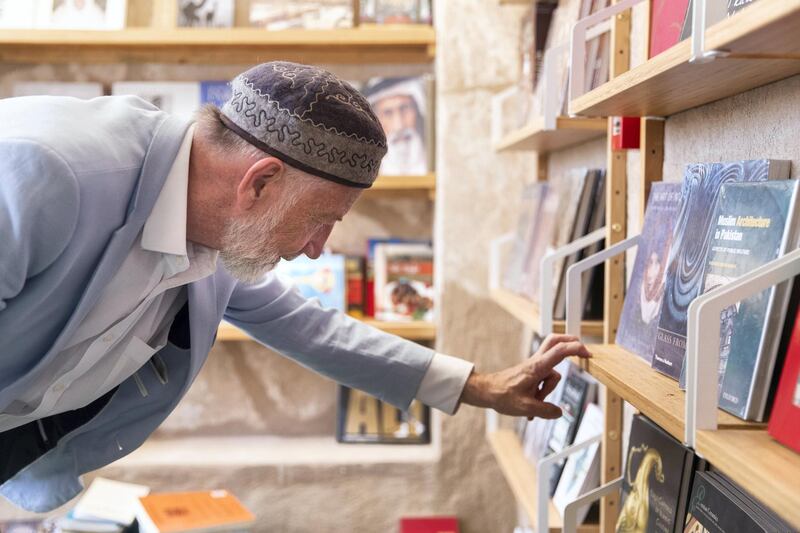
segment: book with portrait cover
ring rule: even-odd
[[[705,260],[713,232],[714,212],[722,184],[738,182],[757,182],[788,177],[790,162],[761,159],[726,163],[692,164],[687,166],[682,187],[679,211],[673,231],[672,242],[667,265],[666,280],[654,350],[652,367],[675,379],[679,379],[686,347],[687,311],[690,303],[701,292]]]
[[[800,454],[800,313],[797,314],[785,358],[769,422],[768,431],[770,435],[781,443]]]
[[[635,260],[616,336],[616,343],[651,364],[664,289],[666,266],[681,197],[681,183],[652,183]]]
[[[337,441],[344,443],[426,444],[430,443],[430,408],[415,399],[411,404],[409,410],[405,412],[362,391],[339,385],[339,395],[337,407]]]
[[[426,244],[401,244],[378,244],[375,249],[375,275],[374,280],[375,316],[378,320],[395,321],[432,321],[434,309],[433,264],[433,248]]]
[[[784,254],[795,242],[797,179],[760,183],[734,183],[723,185],[717,204],[712,235],[705,263],[702,292],[708,292],[746,274]],[[721,315],[719,380],[720,390],[720,407],[734,415],[749,420],[763,420],[781,333],[792,283],[787,281],[726,308]],[[685,387],[685,360],[680,385]]]
[[[694,453],[653,422],[641,415],[635,415],[632,420],[621,493],[621,505],[616,527],[617,533],[624,533],[636,531],[659,532],[672,532],[681,531],[694,467]]]

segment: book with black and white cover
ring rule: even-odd
[[[103,87],[101,83],[85,82],[17,82],[12,85],[12,96],[16,97],[25,96],[45,95],[54,96],[66,96],[84,99],[91,99],[96,97],[103,96]]]
[[[125,28],[127,9],[126,0],[15,0],[19,3],[38,2],[36,9],[37,27],[43,29],[96,30],[120,30]]]
[[[178,15],[177,22],[178,27],[228,28],[234,27],[234,0],[177,0]]]
[[[701,291],[705,261],[713,231],[714,211],[722,184],[739,182],[756,182],[787,178],[791,162],[761,159],[726,163],[692,164],[687,166],[682,187],[681,203],[673,234],[667,269],[664,296],[662,302],[652,364],[653,368],[675,379],[679,379],[686,348],[687,313],[689,305]]]
[[[190,119],[200,106],[201,97],[200,84],[196,82],[143,82],[125,81],[112,83],[112,95],[133,95],[138,96],[154,105],[165,112]]]
[[[553,498],[553,503],[563,517],[566,506],[575,499],[598,486],[600,481],[600,472],[599,441],[569,456],[567,460]],[[602,434],[604,430],[602,409],[596,404],[590,403],[586,407],[581,419],[580,425],[575,438],[575,443],[578,444]],[[588,505],[580,509],[578,515],[578,524],[583,522],[589,509]]]
[[[734,14],[742,9],[755,2],[755,0],[727,0],[727,13],[729,16]]]
[[[624,533],[636,531],[659,532],[673,532],[682,531],[694,465],[694,453],[653,422],[642,415],[635,415],[632,420],[621,493],[621,505],[616,526],[617,533]]]
[[[784,533],[791,530],[791,527],[773,512],[762,504],[729,478],[720,470],[711,466],[708,470],[707,475],[723,488],[729,495],[746,508],[748,513],[760,524],[764,527],[771,533]]]
[[[562,416],[553,423],[547,444],[547,454],[557,453],[573,443],[583,413],[587,404],[593,402],[596,397],[597,383],[592,376],[574,365],[567,376],[562,377],[565,383],[559,405],[562,409]],[[549,496],[554,494],[566,460],[563,459],[552,465]]]
[[[636,256],[624,302],[615,343],[645,360],[648,364],[652,362],[653,352],[664,290],[666,268],[675,222],[678,214],[681,196],[681,183],[658,182],[652,184],[638,245]]]
[[[705,263],[703,293],[724,285],[781,256],[796,245],[797,179],[760,183],[736,183],[723,185],[716,208],[714,229]],[[779,343],[791,289],[791,280],[775,286],[726,308],[721,315],[719,376],[720,407],[740,418],[759,421],[763,420]],[[685,359],[680,384],[685,389]]]

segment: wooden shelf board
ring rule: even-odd
[[[537,305],[531,301],[506,289],[499,288],[491,291],[491,299],[509,313],[535,331],[538,331],[540,324],[540,319]],[[582,322],[582,335],[597,336],[603,335],[603,321],[599,320],[587,320]],[[555,320],[553,324],[553,331],[556,333],[564,333],[566,324],[564,320]]]
[[[436,327],[433,323],[417,321],[418,322],[390,322],[365,319],[365,323],[389,333],[411,340],[420,341],[431,341],[435,340],[436,334]],[[217,341],[243,341],[252,340],[245,332],[226,322],[222,322],[218,328]]]
[[[531,524],[537,524],[537,476],[536,467],[525,457],[518,436],[511,430],[498,430],[487,436],[494,455],[509,486],[517,501],[523,508],[527,514]],[[549,506],[548,516],[549,532],[553,533],[562,531],[562,518],[551,500]],[[584,524],[577,529],[582,533],[595,533],[599,531],[598,524]]]
[[[380,175],[368,191],[404,191],[413,190],[434,191],[436,187],[436,180],[435,173],[429,173],[429,174],[417,176],[390,176]]]
[[[429,25],[366,25],[350,29],[322,30],[291,30],[271,31],[255,28],[204,29],[198,28],[157,29],[153,28],[132,28],[114,31],[46,30],[5,30],[0,33],[0,62],[17,63],[59,63],[68,62],[101,63],[114,62],[251,63],[277,59],[301,61],[352,63],[371,62],[389,63],[428,62],[432,60],[435,49],[435,31]]]
[[[683,443],[685,435],[685,392],[679,389],[678,382],[652,369],[649,364],[637,356],[616,345],[588,345],[593,357],[584,363],[576,362],[613,392],[674,436]],[[720,410],[718,420],[719,428],[757,430],[765,428],[763,423],[747,422]]]
[[[765,430],[754,431],[734,430],[720,430],[716,431],[698,431],[696,448],[697,452],[749,493],[766,505],[791,524],[794,529],[800,532],[800,455],[773,440]]]
[[[499,152],[509,150],[531,150],[541,153],[545,153],[558,150],[603,136],[607,129],[607,119],[571,117],[557,117],[556,122],[556,129],[545,129],[543,116],[538,118],[526,126],[508,134],[494,145],[494,149]]]
[[[767,59],[719,58],[705,64],[690,64],[691,50],[691,39],[687,39],[655,57],[574,100],[570,104],[570,113],[586,116],[667,116],[749,90],[800,73],[800,59]],[[735,15],[716,24],[708,29],[706,35],[706,49],[711,50],[724,50],[740,54],[800,54],[800,0],[760,0]]]

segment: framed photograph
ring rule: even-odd
[[[125,28],[126,10],[126,0],[39,0],[37,7],[37,27],[45,29],[113,30],[119,30]]]
[[[200,84],[195,82],[117,82],[112,85],[112,95],[133,95],[138,96],[154,105],[167,113],[190,118],[200,106]]]
[[[233,27],[234,17],[234,0],[177,0],[178,6],[178,27],[187,27],[228,28]]]
[[[395,24],[432,24],[431,0],[360,0],[360,23]]]
[[[337,413],[337,441],[344,443],[420,444],[430,444],[430,408],[417,401],[413,401],[408,411],[404,412],[361,391],[340,386]]]
[[[321,30],[326,29],[349,28],[354,26],[354,12],[352,0],[250,0],[250,22],[251,26],[272,30],[297,29],[308,29]]]
[[[36,23],[36,2],[15,0],[0,0],[0,28],[7,29],[31,29],[35,27]]]

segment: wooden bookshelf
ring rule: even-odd
[[[417,321],[418,322],[394,322],[380,321],[365,319],[365,323],[389,333],[411,340],[418,341],[431,341],[435,340],[436,334],[436,327],[433,323]],[[224,322],[219,325],[217,336],[217,341],[246,341],[251,339],[245,332],[228,323]]]
[[[763,430],[756,431],[722,430],[714,431],[698,431],[696,447],[697,452],[758,500],[769,507],[790,524],[795,530],[800,531],[800,455],[776,442]]]
[[[731,57],[719,58],[705,64],[690,64],[691,50],[691,39],[684,40],[666,51],[574,100],[570,104],[570,113],[585,116],[667,116],[749,90],[800,73],[800,0],[761,0],[707,29],[706,50],[723,50],[731,53]]]
[[[500,289],[493,289],[490,294],[492,300],[517,319],[525,324],[535,331],[538,331],[540,324],[540,317],[537,304],[506,289],[498,288]],[[601,336],[603,333],[603,320],[585,320],[582,325],[582,330],[583,334],[593,336]],[[554,333],[564,333],[566,324],[565,320],[554,320],[553,325],[553,329]]]
[[[509,430],[499,430],[488,435],[490,446],[503,474],[517,501],[523,508],[527,514],[531,524],[537,524],[537,474],[535,465],[529,462],[524,455],[520,441],[516,434]],[[548,518],[548,527],[550,533],[562,532],[562,520],[560,514],[551,501],[549,505]],[[584,533],[595,533],[599,531],[598,524],[586,524],[579,527],[578,531]]]
[[[291,30],[271,31],[255,28],[204,29],[200,28],[131,28],[115,31],[45,30],[3,30],[0,34],[0,63],[75,63],[146,62],[207,64],[249,64],[278,59],[309,63],[416,63],[432,61],[435,53],[435,31],[430,25],[364,25],[356,28],[329,30]]]
[[[408,191],[419,190],[431,192],[436,190],[436,178],[434,172],[429,174],[417,176],[379,176],[372,186],[368,191]]]
[[[685,436],[685,392],[680,390],[677,382],[653,369],[641,358],[616,345],[609,344],[587,346],[593,357],[586,362],[575,361],[609,389],[682,442]],[[747,422],[720,410],[718,420],[720,429],[763,430],[765,425],[761,423]]]
[[[607,128],[607,119],[568,117],[557,117],[555,129],[546,129],[544,123],[544,117],[539,117],[526,126],[508,134],[494,145],[494,150],[498,152],[516,150],[531,150],[544,153],[561,149],[603,136]]]

